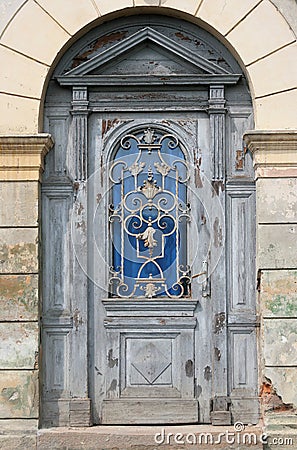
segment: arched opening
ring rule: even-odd
[[[43,276],[42,335],[43,357],[42,404],[43,425],[56,425],[189,423],[229,424],[237,420],[247,423],[258,423],[256,339],[255,272],[255,191],[251,158],[242,145],[243,132],[253,126],[251,99],[245,78],[238,64],[224,46],[208,32],[183,20],[155,15],[127,17],[103,24],[78,40],[61,59],[49,83],[45,105],[45,129],[54,137],[55,147],[46,157],[43,189]]]
[[[188,297],[190,275],[187,263],[187,224],[188,212],[187,192],[188,170],[184,152],[178,137],[165,131],[147,126],[137,131],[131,132],[122,138],[112,161],[109,176],[112,186],[111,202],[109,206],[110,237],[112,242],[112,250],[110,282],[110,296],[126,299],[134,297],[139,298],[165,297],[174,298]]]

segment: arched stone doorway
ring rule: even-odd
[[[251,100],[245,79],[238,64],[220,42],[204,30],[181,20],[144,14],[107,23],[91,31],[72,46],[59,63],[49,84],[45,105],[45,129],[54,137],[55,147],[46,157],[43,184],[43,277],[42,346],[43,350],[42,407],[44,425],[87,425],[91,423],[202,423],[227,424],[237,420],[247,423],[258,423],[257,384],[255,278],[255,201],[252,162],[242,143],[243,132],[253,127]],[[187,194],[182,198],[166,188],[183,203],[182,209],[189,220],[182,230],[175,228],[176,247],[172,264],[182,254],[184,268],[164,291],[165,277],[152,273],[128,276],[143,294],[127,285],[124,263],[117,271],[114,245],[106,245],[117,232],[108,225],[112,218],[112,177],[109,169],[117,152],[131,149],[133,138],[138,151],[146,154],[145,158],[129,163],[125,175],[135,178],[134,195],[151,183],[151,189],[161,189],[161,178],[169,175],[181,182],[173,161],[149,159],[154,152],[170,154],[178,147],[185,158]],[[149,242],[141,257],[154,258],[163,267]],[[120,258],[127,260],[124,235],[127,230],[121,229]],[[163,250],[168,249],[162,229],[152,226],[165,242]],[[112,277],[123,290],[109,288]],[[158,214],[170,215],[158,202]],[[155,194],[145,198],[155,204]],[[167,142],[167,151],[159,142]],[[123,195],[117,206],[122,208]],[[186,236],[184,246],[180,236]],[[180,217],[175,215],[176,227]]]

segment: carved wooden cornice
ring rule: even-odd
[[[244,139],[246,145],[253,155],[254,166],[256,173],[256,178],[270,178],[297,177],[297,130],[276,130],[268,131],[257,130],[245,132]]]
[[[233,85],[238,82],[242,75],[233,73],[220,65],[180,44],[154,29],[150,27],[145,27],[132,35],[115,44],[106,50],[62,74],[57,77],[57,81],[63,86],[95,86],[97,90],[104,90],[107,86],[136,88],[143,87],[160,86],[164,89],[171,86],[190,86],[229,85]],[[154,75],[149,73],[137,74],[137,73],[121,75],[121,70],[116,71],[116,74],[105,74],[104,70],[108,64],[114,64],[135,51],[141,45],[151,45],[158,48],[162,54],[167,54],[169,60],[178,61],[184,66],[184,70],[182,74],[170,73]],[[189,63],[191,67],[189,70]]]
[[[43,170],[44,157],[53,146],[53,140],[49,134],[43,134],[31,135],[0,136],[0,181],[40,181]]]

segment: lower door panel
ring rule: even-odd
[[[134,302],[113,300],[104,302],[107,313],[105,324],[107,336],[107,355],[106,396],[103,404],[102,423],[109,424],[125,424],[194,423],[199,422],[198,403],[195,398],[194,379],[194,330],[197,322],[194,317],[195,301],[137,301],[137,313],[133,313]]]

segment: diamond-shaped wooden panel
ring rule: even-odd
[[[147,384],[151,385],[166,384],[171,384],[172,380],[171,372],[172,364],[172,358],[171,339],[129,339],[127,343],[127,348],[129,356],[128,360],[130,366],[128,370],[131,376],[129,376],[131,385],[140,385]]]

